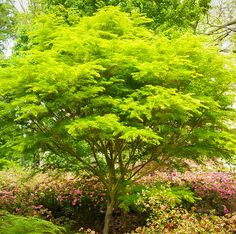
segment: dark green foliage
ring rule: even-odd
[[[73,0],[69,1],[61,0],[46,0],[45,3],[49,8],[55,6],[63,6],[66,8],[73,8],[79,11],[82,16],[87,15],[93,15],[96,11],[102,7],[111,5],[115,6],[119,6],[123,11],[130,12],[134,12],[141,13],[152,19],[154,21],[148,26],[156,29],[159,31],[173,30],[188,29],[195,29],[201,17],[207,13],[210,7],[210,0],[183,0],[185,1],[177,0]]]

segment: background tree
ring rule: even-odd
[[[183,32],[188,31],[196,32],[198,25],[201,20],[208,12],[210,8],[210,4],[211,0],[188,0],[184,1],[178,0],[157,0],[130,0],[126,1],[122,0],[98,0],[94,1],[88,0],[72,0],[68,1],[62,0],[19,0],[15,1],[10,1],[13,6],[17,7],[18,11],[25,13],[18,17],[18,36],[16,46],[17,50],[24,50],[28,48],[28,37],[26,32],[28,27],[28,23],[35,17],[42,13],[52,13],[62,17],[67,24],[72,25],[78,22],[80,17],[93,15],[97,10],[105,6],[119,6],[121,10],[127,12],[140,13],[152,19],[146,26],[147,27],[155,30],[159,33],[164,33],[169,36],[175,36]]]
[[[4,48],[5,49],[7,42],[7,40],[12,37],[13,37],[14,33],[14,27],[16,22],[15,20],[15,16],[16,12],[13,6],[7,1],[0,1],[0,53],[3,53]]]
[[[221,0],[219,1],[214,1],[211,3],[212,7],[211,9],[204,20],[200,25],[199,30],[200,33],[205,33],[209,35],[212,35],[216,43],[218,43],[222,45],[222,50],[227,51],[234,51],[235,53],[236,47],[235,43],[236,43],[235,37],[236,33],[236,19],[235,15],[236,9],[236,1],[234,0],[227,1],[225,0]]]
[[[148,28],[153,29],[159,33],[165,33],[165,35],[172,37],[178,36],[187,31],[196,32],[199,23],[207,14],[210,8],[210,4],[211,0],[188,0],[184,1],[178,0],[134,0],[95,0],[72,0],[68,1],[62,0],[25,0],[24,3],[20,0],[20,10],[27,12],[27,8],[29,12],[21,17],[18,23],[18,39],[15,47],[19,50],[28,50],[28,37],[26,32],[28,27],[28,23],[35,17],[42,13],[52,13],[63,18],[66,24],[72,25],[78,22],[80,17],[93,15],[97,10],[105,6],[119,6],[122,11],[127,12],[131,12],[145,15],[153,20],[145,25]]]
[[[29,5],[35,10],[35,6],[37,6],[42,10],[46,11],[50,10],[55,11],[55,7],[63,11],[64,6],[64,13],[68,9],[72,8],[77,10],[80,16],[89,16],[93,15],[96,11],[102,7],[107,6],[119,6],[122,11],[129,12],[136,12],[144,14],[153,20],[148,26],[159,31],[168,30],[171,28],[179,29],[191,29],[196,30],[198,23],[203,16],[206,15],[210,7],[211,0],[183,0],[185,1],[177,0],[111,0],[72,0],[68,1],[62,0],[43,0],[41,1],[36,0],[32,1],[29,1]]]
[[[27,32],[28,48],[12,57],[2,68],[0,74],[0,121],[1,149],[10,149],[23,154],[29,152],[33,154],[39,149],[52,153],[98,177],[107,190],[107,208],[103,233],[108,233],[109,224],[113,208],[119,205],[118,198],[123,192],[129,181],[134,180],[148,163],[154,161],[163,165],[183,166],[185,157],[201,162],[205,158],[225,158],[229,160],[235,155],[235,139],[226,122],[235,117],[235,111],[231,108],[233,100],[233,83],[235,79],[235,73],[231,64],[225,56],[221,55],[204,38],[187,34],[171,40],[145,28],[142,24],[150,20],[136,14],[130,15],[121,12],[116,8],[104,8],[93,17],[84,17],[77,23],[69,26],[61,15],[49,14],[42,14],[33,20]]]

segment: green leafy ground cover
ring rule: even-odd
[[[59,227],[55,225],[50,222],[37,218],[33,217],[28,217],[28,218],[20,216],[12,215],[8,213],[5,211],[0,210],[0,233],[5,234],[61,234],[65,233],[65,230],[61,227]]]

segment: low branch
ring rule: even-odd
[[[153,157],[151,155],[150,157],[145,163],[141,164],[138,166],[137,165],[138,169],[135,171],[134,172],[128,179],[129,180],[133,178],[147,165],[152,161],[153,161]]]

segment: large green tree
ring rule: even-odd
[[[107,208],[103,233],[107,234],[113,208],[118,205],[118,198],[127,183],[135,178],[148,163],[154,161],[160,164],[181,166],[186,157],[200,162],[206,158],[214,159],[218,157],[230,159],[235,155],[235,138],[228,125],[236,114],[231,107],[233,102],[233,88],[232,84],[235,80],[235,72],[227,57],[218,53],[205,38],[188,34],[171,40],[145,28],[143,24],[149,20],[136,14],[130,15],[121,12],[118,8],[111,7],[102,9],[92,17],[84,17],[76,24],[68,25],[63,17],[52,14],[42,14],[29,25],[27,49],[12,56],[7,63],[3,64],[0,73],[0,147],[6,151],[10,149],[25,154],[40,149],[51,153],[79,166],[100,179],[107,191]]]

